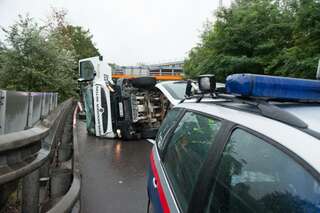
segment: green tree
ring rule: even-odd
[[[293,38],[292,42],[293,44],[290,48],[284,49],[278,57],[274,58],[272,62],[268,68],[271,73],[275,71],[275,74],[291,76],[305,78],[314,78],[319,58],[320,58],[320,1],[316,0],[300,0],[296,5],[294,13],[295,15],[294,19],[292,23],[293,27]]]
[[[62,99],[76,95],[75,91],[77,83],[75,80],[74,71],[76,64],[76,60],[73,52],[58,45],[59,42],[56,37],[46,33],[45,28],[38,25],[32,18],[19,16],[19,20],[7,29],[2,29],[5,33],[5,40],[2,53],[0,56],[1,67],[0,74],[1,78],[0,83],[0,87],[6,89],[25,91],[57,91]]]
[[[2,29],[5,33],[5,41],[0,42],[0,88],[13,90],[28,91],[37,91],[41,92],[50,91],[57,91],[63,100],[71,96],[76,96],[78,72],[78,59],[100,55],[92,40],[92,36],[88,30],[84,30],[79,26],[72,26],[66,22],[67,11],[53,9],[52,14],[45,25],[40,25],[28,16],[25,17],[19,16],[19,20],[7,29]]]
[[[214,73],[219,81],[223,81],[227,75],[234,73],[240,73],[247,72],[252,73],[267,74],[291,76],[309,78],[314,78],[315,74],[316,61],[319,56],[319,28],[320,13],[318,0],[278,0],[274,1],[266,0],[237,0],[228,8],[222,8],[216,12],[215,17],[216,19],[214,24],[208,24],[201,36],[201,42],[190,51],[188,59],[186,60],[184,69],[187,75],[192,77],[202,73]]]
[[[99,56],[100,54],[98,50],[95,46],[92,40],[93,36],[91,35],[89,30],[85,30],[80,26],[67,25],[63,30],[63,34],[67,35],[70,39],[73,46],[75,50],[77,57],[78,60],[81,59],[95,56]]]
[[[81,59],[95,56],[99,56],[100,54],[98,50],[93,42],[93,36],[89,30],[82,29],[84,27],[70,25],[66,20],[67,11],[63,9],[59,10],[54,8],[52,10],[51,18],[50,16],[47,25],[51,35],[52,34],[59,37],[61,45],[65,48],[75,52],[76,57],[77,61]]]

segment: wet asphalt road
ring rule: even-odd
[[[100,139],[89,135],[88,137],[84,121],[78,122],[78,138],[80,149],[80,160],[82,177],[81,198],[81,213],[106,213],[111,212],[124,213],[131,212],[135,213],[146,212],[147,203],[146,186],[146,175],[149,155],[152,147],[152,144],[144,140],[136,141],[125,141]]]

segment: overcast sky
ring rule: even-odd
[[[23,15],[27,13],[39,20],[44,20],[50,13],[51,7],[62,8],[68,11],[68,20],[71,24],[78,25],[89,28],[94,37],[94,41],[102,54],[107,61],[116,63],[120,65],[133,65],[140,62],[147,63],[154,63],[172,60],[183,59],[191,48],[199,41],[199,36],[203,25],[207,18],[212,19],[212,15],[218,4],[218,0],[104,0],[92,0],[88,1],[80,0],[0,0],[0,25],[5,27],[12,24],[17,19],[18,13]],[[224,0],[225,5],[228,0]]]

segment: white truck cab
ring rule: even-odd
[[[88,132],[99,137],[114,138],[115,134],[113,130],[111,113],[111,109],[110,102],[111,102],[110,95],[112,89],[110,85],[112,83],[111,72],[111,68],[107,64],[103,62],[103,56],[97,56],[95,57],[87,58],[79,61],[79,71],[80,77],[78,80],[81,85],[81,89],[83,96],[83,100],[85,105],[87,126]]]

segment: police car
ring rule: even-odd
[[[198,83],[201,93],[186,98],[184,102],[179,104],[169,111],[158,132],[155,144],[151,153],[147,189],[149,199],[148,212],[230,212],[320,212],[320,81],[247,74],[235,74],[228,77],[226,81],[226,93],[216,92],[214,76],[199,76]]]

